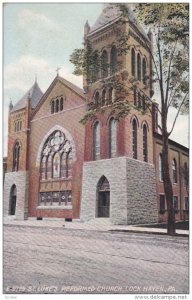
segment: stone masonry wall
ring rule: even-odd
[[[103,175],[108,179],[110,186],[110,221],[114,224],[130,224],[149,223],[157,221],[157,203],[156,194],[155,175],[153,165],[124,157],[88,162],[84,163],[83,172],[83,185],[82,189],[81,212],[80,216],[82,221],[87,221],[96,217],[97,184],[100,179]]]
[[[19,171],[17,172],[10,172],[5,174],[4,193],[4,217],[8,216],[9,215],[10,201],[10,194],[13,184],[15,184],[17,189],[16,207],[15,218],[19,220],[23,220],[27,218],[28,214],[28,184],[29,186],[28,177],[28,172],[24,171]]]

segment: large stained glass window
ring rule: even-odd
[[[41,155],[41,166],[40,170],[41,176],[41,180],[51,180],[52,178],[56,179],[57,178],[68,178],[68,174],[70,173],[71,175],[73,162],[72,153],[72,146],[70,141],[66,139],[64,133],[58,130],[52,133],[46,141],[43,148]],[[67,169],[69,165],[70,171],[70,172]],[[70,160],[70,162],[67,161]]]

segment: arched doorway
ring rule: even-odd
[[[10,215],[15,215],[16,205],[17,192],[16,185],[14,184],[11,189],[10,196]]]
[[[97,199],[97,217],[99,217],[108,218],[110,215],[110,186],[108,181],[106,177],[104,176],[102,176],[98,183],[97,194],[98,192]]]

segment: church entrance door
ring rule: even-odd
[[[106,177],[104,176],[103,175],[99,181],[98,186],[98,191],[97,208],[97,217],[101,217],[106,218],[110,217],[110,188],[109,183]]]
[[[10,215],[15,215],[16,207],[16,202],[17,194],[16,196],[17,192],[16,187],[14,184],[11,189],[10,200]]]

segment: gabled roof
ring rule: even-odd
[[[82,89],[70,82],[65,79],[64,78],[57,75],[46,91],[41,98],[37,105],[35,109],[32,113],[32,116],[34,116],[37,112],[41,106],[46,100],[48,95],[49,95],[50,91],[51,91],[58,81],[65,85],[67,87],[74,92],[83,98],[84,101],[86,99],[85,94],[83,90],[84,89]]]
[[[122,13],[120,7],[114,4],[106,4],[104,8],[100,15],[93,26],[91,28],[88,34],[88,36],[91,35],[99,30],[108,26],[117,21],[121,17]],[[136,26],[139,31],[143,36],[149,40],[148,36],[147,35],[143,29],[139,24],[136,19],[132,10],[129,4],[127,4],[128,12],[128,18],[129,22]]]
[[[36,107],[40,100],[43,94],[43,93],[39,87],[36,81],[33,85],[27,92],[13,107],[11,111],[11,113],[26,107],[26,100],[29,96],[31,100],[31,107],[34,109]]]

